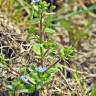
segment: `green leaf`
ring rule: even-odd
[[[31,68],[27,69],[30,71],[29,76],[35,79],[36,81],[38,78],[38,74],[34,68],[34,70]]]
[[[37,5],[33,5],[34,10],[37,11],[38,11],[38,6]]]
[[[47,41],[46,43],[45,41],[43,45],[45,49],[46,48],[51,49],[49,48],[53,49],[51,48],[56,48],[57,47],[55,43],[51,41]]]
[[[21,89],[16,92],[18,93],[29,93],[29,90],[27,89]]]
[[[57,6],[53,5],[49,8],[52,10],[54,10],[56,7]]]
[[[77,72],[77,68],[75,73],[74,71],[74,75],[73,73],[74,77],[74,78],[79,86],[81,90],[83,90],[83,86],[80,81],[80,78]]]
[[[33,19],[35,18],[32,19],[32,24],[38,24],[40,21],[40,19],[38,18]]]
[[[60,55],[61,59],[64,59],[62,60],[67,59],[67,60],[73,58],[75,54],[75,49],[72,47],[64,48],[63,46],[60,50]]]
[[[36,72],[31,68],[29,66],[28,70],[32,73]]]
[[[63,27],[67,30],[71,30],[70,29],[71,24],[69,20],[61,20],[60,22],[62,26],[65,26]]]
[[[0,64],[6,64],[6,60],[4,56],[2,55],[0,55]]]
[[[65,58],[64,49],[62,47],[60,50],[60,55],[61,59],[64,59]]]
[[[62,70],[63,66],[64,65],[58,64],[57,63],[56,67]]]
[[[7,85],[6,87],[11,90],[13,90],[13,86],[11,85]]]
[[[51,25],[52,21],[52,19],[47,16],[44,20],[44,23],[43,21],[45,28],[46,28]],[[45,14],[46,14],[46,13],[45,12]]]
[[[49,68],[47,71],[47,73],[51,74],[55,73],[54,74],[60,70],[56,67],[54,68]]]
[[[46,73],[44,73],[40,75],[40,78],[41,76],[44,81],[48,76],[48,74]]]
[[[1,63],[0,64],[0,68],[6,68],[7,66]]]
[[[36,32],[35,28],[31,27],[29,28],[27,29],[29,30],[27,30],[29,34],[33,33],[34,33]],[[32,34],[32,35],[33,35],[34,34]]]
[[[42,85],[37,85],[36,89],[37,87],[37,91],[38,90],[42,88]]]
[[[56,31],[51,28],[45,28],[44,32],[52,34],[54,32]]]
[[[33,46],[33,50],[36,55],[40,55],[41,53],[41,48],[44,46],[41,44],[34,44]]]
[[[39,9],[45,11],[47,8],[48,4],[46,2],[41,0],[39,3]]]
[[[20,80],[15,80],[12,82],[13,90],[15,87],[16,92],[17,91],[24,88],[24,86],[21,82]]]
[[[32,84],[36,84],[35,79],[32,78],[34,77],[31,77],[27,76],[27,78]]]
[[[92,90],[90,95],[88,96],[96,96],[96,85],[95,85]]]

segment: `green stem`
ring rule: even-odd
[[[40,21],[40,44],[42,44],[43,40],[43,19],[42,21],[43,17],[43,12],[41,10]]]
[[[44,43],[43,42],[43,11],[41,11],[40,18],[40,44]],[[41,46],[41,56],[40,65],[43,65],[43,48]]]

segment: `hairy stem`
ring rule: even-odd
[[[40,20],[40,44],[44,43],[43,42],[43,19],[42,21],[43,17],[43,11],[41,9]],[[41,56],[40,65],[43,65],[43,48],[41,46]]]
[[[51,66],[48,67],[46,71],[54,66],[59,62],[60,62],[60,57],[57,61],[56,59],[56,63],[55,61]]]

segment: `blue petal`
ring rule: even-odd
[[[35,66],[35,70],[38,72],[43,72],[47,70],[47,67],[45,66],[37,66],[39,67]]]
[[[34,4],[39,2],[41,0],[31,0],[31,4]]]
[[[27,76],[21,76],[20,78],[24,83],[29,84],[30,84],[27,78],[25,77]]]

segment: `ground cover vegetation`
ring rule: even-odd
[[[14,0],[0,0],[0,96],[96,96],[96,39],[96,20],[95,22],[96,14],[96,0],[84,0],[86,1],[80,0]]]

